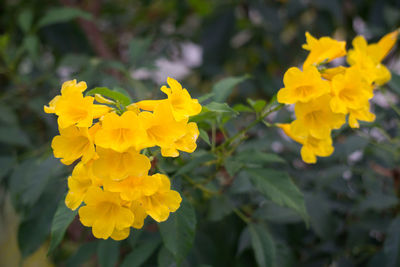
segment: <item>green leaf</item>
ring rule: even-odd
[[[160,248],[160,250],[157,257],[157,262],[159,267],[176,267],[174,257],[170,251],[164,246]]]
[[[235,77],[230,77],[223,79],[219,81],[213,86],[212,91],[214,95],[213,99],[218,102],[222,102],[226,101],[228,97],[231,93],[235,87],[237,85],[242,82],[246,80],[251,77],[248,75],[243,75],[245,76]]]
[[[254,112],[254,110],[248,106],[241,104],[235,104],[237,105],[233,106],[233,109],[238,112]]]
[[[0,122],[11,125],[17,125],[18,121],[17,115],[15,111],[10,107],[3,103],[4,102],[0,103]],[[42,108],[42,113],[43,111],[43,106]]]
[[[151,239],[146,242],[141,244],[135,248],[134,248],[132,252],[127,255],[121,265],[121,267],[135,267],[140,266],[147,261],[160,245],[160,241],[159,239],[155,240]]]
[[[176,176],[180,175],[185,174],[198,167],[202,165],[202,163],[215,159],[215,157],[213,154],[207,153],[194,158],[193,158],[185,165],[178,170],[175,175]]]
[[[97,245],[99,241],[95,241],[93,242],[85,243],[79,246],[79,247],[75,253],[70,257],[66,263],[66,267],[86,266],[83,264],[89,259],[96,253]]]
[[[171,214],[167,221],[163,222],[159,226],[164,245],[173,255],[178,264],[183,260],[191,248],[193,244],[195,236],[196,222],[196,217],[194,209],[190,203],[184,198],[183,199],[180,207],[175,213]]]
[[[44,160],[39,160],[35,158],[27,159],[18,165],[17,165],[10,178],[10,183],[9,187],[12,199],[17,206],[32,206],[38,200],[51,178],[57,176],[62,169],[61,163],[52,156],[51,156]]]
[[[206,142],[207,144],[211,146],[211,143],[208,135],[206,131],[202,129],[199,129],[199,134],[200,138]]]
[[[318,236],[324,240],[331,240],[335,235],[338,228],[338,224],[337,217],[333,216],[333,212],[331,207],[327,199],[322,195],[305,194],[307,195],[305,196],[307,209],[309,215],[311,226]]]
[[[270,169],[248,169],[245,171],[251,175],[251,179],[257,189],[267,197],[279,205],[286,206],[294,210],[299,214],[300,214],[305,221],[308,222],[308,217],[305,205],[304,197],[302,193],[299,189],[293,182],[287,173]]]
[[[209,94],[202,95],[202,96],[198,98],[199,103],[202,103],[211,98],[214,96],[214,93],[207,93]]]
[[[38,54],[39,48],[39,41],[38,36],[30,34],[32,35],[27,35],[24,39],[24,46],[26,50],[33,59],[36,59]]]
[[[23,32],[26,33],[30,30],[33,20],[33,15],[32,10],[28,9],[25,9],[19,14],[18,19],[18,23]]]
[[[106,87],[97,87],[93,89],[92,89],[87,92],[86,93],[87,96],[98,94],[99,94],[105,97],[111,98],[111,99],[120,103],[125,106],[127,106],[132,103],[131,102],[130,97],[129,97],[122,93],[117,91],[114,91]]]
[[[99,264],[102,267],[114,267],[116,264],[118,260],[119,256],[119,245],[120,243],[111,239],[106,239],[108,240],[101,240],[98,245],[97,250],[97,256]]]
[[[276,250],[274,242],[271,235],[268,231],[265,226],[258,224],[251,223],[248,227],[250,233],[251,239],[251,243],[255,256],[257,262],[260,267],[271,267],[276,265]]]
[[[276,154],[272,153],[268,153],[257,150],[248,150],[239,152],[238,153],[235,157],[235,160],[238,161],[245,163],[257,164],[270,163],[285,163],[285,160],[280,157]]]
[[[59,7],[57,8],[53,8],[48,10],[44,16],[42,17],[38,23],[39,28],[53,24],[67,22],[74,19],[79,18],[83,18],[87,20],[91,20],[92,19],[92,15],[91,14],[80,9],[67,7]]]
[[[386,235],[386,239],[384,243],[384,251],[386,259],[386,265],[384,266],[391,267],[395,267],[400,266],[400,216],[397,216],[391,223],[388,230]]]
[[[50,243],[48,251],[48,255],[52,253],[62,240],[68,227],[75,217],[77,213],[78,210],[73,211],[66,207],[64,199],[62,199],[59,203],[55,214],[52,222],[51,231],[51,236]]]
[[[212,112],[219,113],[231,113],[238,114],[238,112],[229,107],[227,103],[222,103],[212,102],[204,106],[207,110]]]
[[[254,101],[250,99],[247,99],[247,101],[252,108],[257,112],[261,112],[266,105],[267,104],[265,100],[258,100]]]
[[[15,157],[11,156],[0,156],[0,184],[2,180],[9,172],[10,172],[13,167],[15,163],[16,162]]]

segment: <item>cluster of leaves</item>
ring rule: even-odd
[[[49,240],[49,257],[57,264],[77,266],[87,262],[104,266],[176,265],[187,266],[255,266],[321,266],[333,264],[337,266],[398,266],[400,229],[399,208],[399,110],[392,101],[400,95],[400,77],[395,75],[387,87],[382,89],[382,97],[387,97],[387,106],[376,106],[377,121],[356,131],[346,128],[337,133],[335,154],[313,166],[304,165],[299,158],[299,147],[283,137],[271,123],[290,121],[289,112],[276,103],[273,96],[280,87],[283,72],[305,56],[300,49],[306,29],[316,36],[331,35],[334,31],[350,39],[354,36],[352,25],[364,20],[371,29],[372,37],[382,36],[400,23],[400,13],[397,1],[360,1],[356,3],[337,1],[275,1],[271,3],[252,1],[152,1],[114,2],[92,1],[95,6],[68,6],[80,1],[60,1],[38,0],[33,4],[29,1],[3,1],[0,6],[0,187],[11,199],[13,206],[19,215],[18,242],[22,257],[27,257]],[[133,232],[127,241],[95,240],[75,219],[75,214],[67,209],[63,202],[69,170],[62,166],[51,154],[49,141],[56,133],[56,122],[43,114],[42,106],[58,92],[62,80],[73,78],[86,81],[91,87],[106,86],[114,89],[96,88],[121,103],[130,99],[156,98],[153,79],[136,80],[130,73],[140,68],[154,69],[156,58],[172,57],[180,43],[190,41],[200,44],[203,50],[203,65],[192,72],[183,83],[202,103],[204,111],[193,119],[199,125],[201,138],[197,152],[177,159],[156,158],[154,167],[170,176],[174,187],[185,196],[181,208],[159,227],[148,222],[143,230]]]

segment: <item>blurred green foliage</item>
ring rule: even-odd
[[[395,75],[379,96],[386,104],[376,101],[374,109],[378,119],[373,123],[363,125],[360,130],[342,129],[336,132],[336,153],[312,166],[300,162],[299,146],[285,139],[278,130],[259,123],[245,135],[239,134],[255,117],[260,118],[275,107],[273,96],[281,86],[283,74],[288,67],[300,64],[307,54],[301,48],[306,30],[316,36],[328,35],[349,41],[359,32],[374,41],[400,25],[400,5],[399,1],[325,0],[214,1],[208,0],[140,1],[6,0],[0,3],[0,205],[10,196],[14,209],[19,213],[18,242],[22,257],[27,257],[51,238],[49,258],[58,266],[79,266],[84,263],[101,266],[175,266],[337,266],[400,266],[400,171],[399,104],[393,101],[400,96],[400,76]],[[51,155],[50,141],[57,132],[56,119],[43,113],[43,106],[58,93],[62,81],[73,78],[86,81],[90,89],[106,86],[129,96],[135,101],[159,96],[160,82],[157,78],[160,58],[175,60],[184,56],[183,43],[198,44],[202,50],[202,64],[181,63],[189,70],[180,81],[195,96],[201,98],[206,108],[195,119],[201,129],[198,151],[177,159],[159,159],[156,166],[171,177],[174,187],[185,197],[181,208],[160,226],[148,220],[143,230],[134,230],[128,240],[121,242],[97,240],[62,206],[70,169],[63,166]],[[282,108],[265,122],[284,122],[290,120],[290,112]],[[387,63],[398,71],[399,51],[390,54]],[[160,73],[164,84],[168,73]],[[138,75],[144,68],[148,76]]]

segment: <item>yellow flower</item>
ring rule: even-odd
[[[367,50],[369,55],[373,58],[375,62],[381,62],[387,55],[393,47],[395,44],[397,40],[399,32],[399,29],[383,36],[377,43],[376,43],[368,45]]]
[[[115,230],[121,231],[131,226],[134,220],[134,216],[132,212],[129,208],[122,206],[122,201],[120,198],[118,193],[113,193],[104,191],[97,187],[92,187],[88,190],[84,200],[86,206],[81,207],[79,210],[79,215],[81,223],[84,225],[92,228],[93,235],[97,238],[107,239],[114,234],[114,236],[119,234],[118,232],[114,233]]]
[[[323,62],[329,62],[336,58],[341,57],[346,55],[346,51],[345,47],[347,42],[342,41],[338,41],[333,39],[329,37],[323,37],[319,39],[314,38],[314,37],[306,31],[306,39],[307,43],[302,46],[305,50],[311,51],[308,56],[303,65],[304,66],[317,65]]]
[[[179,207],[182,200],[178,192],[170,189],[170,182],[167,176],[160,174],[156,174],[151,177],[158,180],[159,184],[157,191],[153,194],[149,196],[144,196],[141,198],[139,200],[143,207],[146,213],[158,222],[161,222],[167,220],[170,212],[175,212]]]
[[[139,113],[139,117],[140,121],[144,128],[148,138],[142,140],[141,148],[156,146],[160,146],[161,148],[166,147],[168,148],[174,145],[175,141],[179,139],[185,135],[187,127],[186,128],[187,119],[182,120],[178,122],[174,118],[171,107],[167,102],[162,102],[156,106],[153,113],[145,111]]]
[[[330,92],[330,87],[328,82],[321,79],[321,75],[315,66],[305,66],[303,72],[299,69],[295,67],[290,68],[285,74],[283,80],[285,87],[280,89],[277,95],[278,102],[286,104],[293,104],[299,102],[307,102],[318,97],[322,95]]]
[[[348,63],[352,66],[356,66],[364,74],[364,78],[370,83],[375,83],[379,85],[382,85],[387,82],[391,79],[391,75],[389,70],[385,66],[380,63],[388,53],[396,42],[398,34],[398,31],[395,31],[386,35],[377,43],[372,44],[368,45],[368,44],[364,37],[358,35],[353,41],[353,49],[349,50],[347,59]]]
[[[97,133],[95,137],[95,145],[105,148],[109,148],[119,152],[123,152],[127,150],[132,147],[136,149],[138,145],[145,137],[145,133],[141,127],[140,122],[136,113],[132,111],[126,111],[120,116],[114,113],[109,113],[103,117],[102,122],[101,129]]]
[[[128,228],[118,229],[116,227],[110,237],[115,240],[118,241],[124,240],[125,239],[129,236],[130,232],[130,227],[126,227]]]
[[[349,109],[349,117],[348,122],[351,128],[359,128],[359,125],[358,120],[369,122],[370,122],[374,121],[376,117],[375,114],[374,114],[369,111],[370,107],[369,103],[360,109],[352,110],[354,109]]]
[[[163,157],[175,157],[179,156],[179,154],[178,150],[183,151],[188,153],[192,153],[196,148],[197,146],[196,141],[199,135],[199,131],[196,123],[192,122],[191,122],[187,124],[186,134],[174,142],[172,147],[162,147],[161,149],[161,153]]]
[[[365,106],[369,99],[373,98],[373,87],[366,82],[357,68],[351,67],[346,70],[345,74],[340,74],[335,76],[332,80],[332,98],[330,102],[330,106],[332,110],[336,113],[342,113],[347,114],[349,109],[359,109],[364,106]]]
[[[91,167],[79,162],[75,167],[71,175],[68,179],[68,188],[69,190],[66,197],[65,202],[66,206],[72,210],[74,210],[79,207],[83,200],[85,196],[88,189],[93,185],[95,178],[92,173]]]
[[[150,160],[144,155],[139,153],[133,147],[124,152],[118,152],[111,149],[106,149],[101,147],[97,147],[97,153],[99,157],[93,164],[93,170],[95,175],[100,178],[112,180],[117,181],[127,178],[129,176],[142,176],[147,174],[151,166]]]
[[[133,227],[137,229],[141,229],[143,227],[145,218],[147,217],[147,214],[140,202],[136,201],[132,201],[131,206],[130,208],[135,217],[132,226]]]
[[[85,128],[79,128],[75,126],[70,126],[69,128],[60,128],[60,135],[54,137],[51,144],[55,158],[61,158],[61,162],[66,165],[70,165],[76,160],[82,157],[82,162],[85,163],[97,156],[96,155],[95,148],[93,142],[90,132],[96,130],[96,127],[91,129]]]
[[[331,130],[340,128],[345,122],[345,114],[334,113],[330,108],[329,104],[331,100],[331,95],[324,95],[312,101],[305,103],[296,103],[295,108],[296,120],[291,123],[291,131],[294,135],[306,137],[310,135],[312,137],[319,139],[324,139],[329,138]]]
[[[132,176],[120,181],[113,181],[109,179],[104,179],[104,186],[105,190],[112,192],[118,192],[123,200],[129,201],[136,200],[144,196],[148,196],[154,194],[157,190],[159,186],[158,180],[152,176],[145,175],[138,177]]]
[[[136,103],[139,108],[149,111],[153,111],[159,103],[167,101],[172,107],[172,111],[175,118],[178,121],[186,119],[190,116],[196,115],[200,113],[202,108],[197,99],[192,99],[190,95],[186,89],[182,88],[181,84],[174,79],[168,77],[167,80],[169,87],[165,86],[161,86],[161,91],[168,95],[168,100],[147,100]]]
[[[76,83],[76,80],[72,80],[63,83],[61,91],[61,95],[56,96],[50,101],[49,106],[44,106],[44,111],[47,113],[55,113],[59,116],[58,123],[60,128],[66,128],[73,125],[80,127],[91,127],[93,118],[98,118],[108,113],[111,109],[110,107],[103,105],[97,105],[93,104],[94,98],[89,96],[83,97],[82,93],[87,87],[85,82]]]
[[[310,164],[315,163],[317,159],[316,156],[325,157],[329,156],[333,153],[334,149],[332,145],[332,140],[330,136],[324,139],[318,139],[311,136],[303,137],[294,135],[291,129],[290,124],[277,124],[290,138],[299,143],[302,144],[301,152],[301,156],[303,161]]]
[[[344,74],[347,68],[343,66],[337,66],[339,67],[330,68],[321,70],[321,76],[325,79],[329,80],[329,81],[333,79],[336,75],[340,74]]]

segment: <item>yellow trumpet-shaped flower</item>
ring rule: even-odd
[[[285,134],[298,143],[302,144],[301,153],[302,160],[307,163],[316,163],[317,159],[316,156],[325,157],[329,156],[333,153],[334,149],[332,145],[332,140],[330,136],[324,139],[318,139],[311,136],[303,137],[294,135],[291,129],[290,124],[277,124],[285,133]]]
[[[295,108],[296,120],[291,123],[291,131],[294,135],[306,137],[309,136],[313,137],[317,139],[325,139],[329,137],[332,129],[337,129],[341,127],[345,122],[345,116],[346,115],[332,112],[329,104],[332,99],[330,95],[324,95],[312,101],[305,103],[296,103]]]
[[[106,149],[101,147],[97,147],[97,153],[99,158],[93,162],[93,167],[94,173],[98,178],[108,179],[116,181],[122,180],[130,176],[142,176],[147,174],[151,166],[150,160],[144,155],[139,153],[133,147],[124,152],[118,152],[111,149]]]
[[[367,101],[366,105],[359,109],[349,109],[349,117],[348,122],[351,128],[359,128],[359,122],[358,124],[359,119],[361,121],[371,122],[374,121],[376,117],[375,114],[371,113],[369,109],[370,109],[369,101],[368,103]]]
[[[366,82],[361,74],[357,68],[351,67],[346,70],[345,74],[340,74],[335,76],[332,80],[332,98],[330,101],[330,106],[332,110],[336,113],[342,113],[347,114],[349,109],[359,109],[366,105],[369,99],[373,98],[373,89],[371,85]]]
[[[139,108],[149,111],[153,111],[157,105],[161,102],[167,102],[171,105],[174,118],[178,121],[186,119],[190,116],[196,115],[200,113],[202,108],[197,99],[192,99],[190,95],[186,89],[182,88],[181,84],[174,79],[168,77],[167,80],[169,87],[165,86],[161,86],[161,91],[168,95],[168,100],[146,100],[136,103]]]
[[[121,231],[126,231],[127,227],[129,236],[129,228],[132,224],[134,220],[134,216],[132,212],[129,208],[122,205],[122,201],[118,193],[113,193],[104,191],[98,187],[91,187],[87,192],[84,201],[86,205],[79,209],[79,214],[80,220],[84,226],[92,227],[92,232],[95,237],[98,238],[106,239],[110,237],[117,236],[117,239],[121,239]]]
[[[112,149],[119,152],[123,152],[127,150],[132,147],[136,149],[138,145],[145,137],[145,133],[141,126],[138,116],[135,112],[131,111],[126,111],[120,116],[114,113],[109,113],[103,117],[102,121],[101,128],[97,133],[95,137],[95,144],[100,147]]]
[[[285,74],[283,81],[285,87],[280,89],[277,95],[278,102],[286,104],[293,104],[299,102],[307,102],[320,96],[330,92],[329,82],[321,79],[321,75],[316,67],[312,65],[308,66],[305,66],[303,72],[299,69],[295,67],[290,68]]]
[[[175,157],[179,156],[179,151],[177,150],[183,151],[188,153],[192,153],[196,148],[197,146],[196,141],[199,135],[199,131],[196,123],[191,122],[187,124],[187,127],[185,135],[175,141],[171,147],[162,147],[161,149],[161,153],[163,157]]]
[[[60,128],[66,128],[73,125],[80,127],[90,127],[94,118],[98,118],[108,113],[111,109],[110,107],[103,105],[97,105],[93,104],[94,98],[89,96],[83,97],[82,93],[87,87],[85,82],[76,83],[76,80],[72,80],[63,83],[61,91],[61,95],[56,96],[50,101],[49,106],[44,106],[44,111],[47,113],[56,113],[58,116],[58,123]]]
[[[391,79],[391,75],[389,70],[385,66],[380,63],[393,47],[397,39],[398,35],[398,31],[395,31],[386,35],[377,43],[371,44],[369,45],[363,36],[358,36],[352,41],[353,49],[349,50],[347,59],[348,63],[352,66],[356,66],[364,74],[364,78],[370,83],[375,83],[381,85],[387,82]]]
[[[145,176],[136,177],[134,176],[129,177],[121,181],[114,181],[107,179],[104,180],[104,187],[107,191],[120,193],[121,198],[127,201],[137,200],[143,196],[149,196],[153,194],[157,191],[159,184],[158,180],[152,176],[145,175]]]
[[[147,214],[141,203],[138,201],[132,201],[130,209],[134,215],[134,221],[131,226],[137,229],[141,229],[143,227],[145,218],[147,217]]]
[[[347,68],[343,66],[337,66],[339,67],[330,68],[321,70],[321,76],[325,79],[329,80],[330,82],[336,75],[340,74],[344,74]]]
[[[175,142],[186,134],[186,129],[187,119],[182,120],[178,121],[174,118],[171,107],[167,102],[162,102],[156,106],[153,113],[145,111],[139,113],[139,118],[142,125],[145,130],[147,137],[142,139],[143,141],[141,145],[142,148],[146,147],[159,146],[162,148],[164,147],[168,148],[173,146]]]
[[[54,156],[57,158],[61,158],[61,163],[68,165],[72,164],[74,161],[82,157],[82,162],[85,163],[92,159],[96,157],[96,154],[92,136],[91,136],[90,132],[96,130],[96,127],[92,127],[91,129],[85,128],[81,128],[74,126],[69,127],[60,129],[60,135],[54,137],[51,145],[53,150]]]
[[[66,196],[65,202],[66,206],[72,210],[74,210],[78,208],[82,202],[89,188],[95,184],[96,184],[96,179],[92,172],[91,166],[87,166],[91,164],[90,162],[86,165],[81,162],[75,166],[71,176],[68,179],[68,192]]]
[[[159,223],[168,219],[170,212],[175,212],[179,207],[182,200],[178,192],[170,189],[170,181],[167,176],[160,174],[156,174],[152,176],[154,179],[158,179],[159,185],[157,191],[153,194],[149,196],[144,196],[138,200],[142,205],[146,213]]]
[[[345,47],[347,42],[342,41],[338,41],[333,39],[329,37],[322,37],[319,39],[314,38],[310,33],[306,32],[306,39],[307,43],[302,46],[305,50],[311,51],[308,56],[304,63],[303,67],[310,65],[315,65],[319,64],[323,62],[329,62],[336,58],[341,57],[346,55],[346,51]]]

